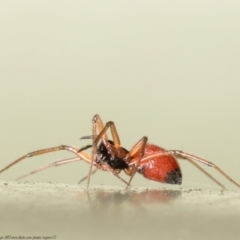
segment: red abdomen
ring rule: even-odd
[[[180,168],[177,161],[176,160],[173,156],[169,155],[162,155],[165,151],[164,149],[155,145],[151,144],[147,144],[145,149],[145,153],[139,167],[138,172],[144,176],[145,178],[159,182],[165,183],[176,184],[181,184],[182,180],[182,176]],[[159,153],[158,157],[155,153]],[[153,158],[150,157],[154,154]]]

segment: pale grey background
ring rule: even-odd
[[[0,129],[1,155],[1,168],[22,155],[31,151],[62,144],[82,146],[88,142],[78,140],[80,136],[91,134],[91,120],[94,113],[99,113],[105,121],[115,121],[124,147],[129,148],[144,135],[149,136],[149,141],[170,149],[180,149],[206,158],[217,164],[239,182],[240,114],[239,78],[240,74],[240,40],[239,15],[240,5],[239,1],[17,1],[1,1],[0,6],[0,97],[1,119]],[[27,179],[31,181],[43,181],[75,183],[88,172],[88,165],[82,162],[44,172]],[[23,173],[50,162],[73,155],[61,152],[28,160],[0,175],[0,180],[12,180]],[[184,187],[192,188],[219,189],[216,185],[187,163],[181,162],[184,179]],[[119,181],[103,171],[91,179],[94,184],[122,185]],[[154,183],[137,176],[132,183],[136,186],[160,186]],[[211,173],[232,190],[237,188],[210,169]]]
[[[94,114],[99,113],[105,121],[115,121],[124,147],[129,148],[144,135],[149,136],[149,141],[170,149],[181,149],[213,161],[239,182],[240,116],[240,67],[240,15],[240,1],[62,1],[0,1],[0,97],[1,119],[0,130],[1,154],[0,169],[25,153],[43,148],[66,144],[82,147],[88,141],[80,141],[79,137],[91,134],[91,119]],[[150,189],[139,194],[129,192],[122,195],[118,190],[99,194],[92,190],[89,198],[83,188],[73,184],[88,173],[89,166],[82,162],[49,170],[28,178],[29,184],[5,182],[47,163],[73,155],[62,152],[26,160],[0,175],[1,224],[0,237],[7,235],[26,235],[55,236],[59,239],[137,239],[226,239],[239,239],[239,192],[219,192],[219,187],[186,162],[181,161],[184,188],[216,190],[211,192],[181,190],[175,197],[174,192],[162,193],[161,189],[155,192]],[[122,186],[121,182],[107,173],[100,172],[92,178],[92,184],[101,184],[111,186]],[[137,175],[132,184],[139,187],[170,187],[179,191],[179,187],[151,182]],[[232,191],[238,189],[213,170],[207,169]],[[36,183],[36,181],[52,183]]]

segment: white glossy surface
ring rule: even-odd
[[[0,200],[1,208],[0,212],[1,224],[1,237],[6,235],[17,236],[21,235],[28,236],[52,237],[51,239],[74,239],[175,239],[214,239],[223,240],[228,239],[235,240],[239,239],[240,233],[239,223],[240,221],[240,193],[227,191],[175,190],[134,188],[126,193],[122,188],[102,187],[92,186],[88,194],[82,186],[75,185],[44,183],[12,182],[0,182]]]

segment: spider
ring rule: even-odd
[[[91,175],[95,173],[98,169],[110,172],[126,184],[127,189],[130,185],[136,171],[144,177],[151,180],[163,183],[176,184],[182,184],[182,174],[176,158],[189,160],[194,165],[223,188],[225,187],[198,165],[196,162],[199,162],[214,168],[231,182],[240,188],[240,185],[229,176],[215,164],[202,158],[193,155],[179,150],[168,150],[153,144],[148,143],[148,138],[145,136],[140,139],[129,151],[122,147],[120,141],[114,122],[110,121],[104,125],[99,115],[97,114],[93,116],[92,125],[92,135],[83,137],[81,139],[92,139],[92,144],[79,149],[68,145],[63,145],[31,152],[19,158],[5,167],[0,172],[1,173],[21,161],[27,158],[55,151],[66,150],[73,153],[78,157],[57,161],[35,170],[18,178],[19,179],[54,166],[58,166],[72,162],[82,160],[90,164],[89,174],[80,181],[87,179],[87,190],[89,187]],[[130,177],[128,181],[126,181],[118,175],[122,170]],[[107,134],[108,129],[111,129],[112,140],[109,140]],[[91,156],[83,151],[89,148],[92,148],[92,152]],[[95,167],[94,171],[91,167]]]

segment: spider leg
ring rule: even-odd
[[[87,189],[89,188],[90,180],[92,173],[93,162],[95,161],[95,156],[97,152],[97,145],[101,139],[106,142],[107,140],[107,136],[106,131],[107,133],[108,128],[110,128],[113,139],[114,145],[117,148],[121,147],[120,146],[120,140],[114,123],[112,122],[107,122],[105,126],[104,126],[102,121],[99,115],[97,114],[95,115],[94,116],[92,122],[92,134],[93,138],[92,149],[92,155],[90,167],[87,182]],[[120,178],[117,174],[114,175]],[[98,134],[97,135],[97,130],[100,133]]]
[[[78,158],[69,158],[67,159],[56,161],[52,163],[45,165],[34,170],[15,179],[18,180],[24,178],[28,176],[45,170],[52,167],[56,167],[59,166],[73,162],[79,161],[82,159]]]
[[[89,189],[90,179],[92,174],[92,170],[95,159],[95,157],[97,153],[97,144],[94,144],[95,140],[95,136],[97,136],[97,127],[101,132],[103,128],[103,123],[99,115],[97,114],[93,116],[92,123],[92,134],[93,138],[92,139],[92,153],[90,166],[88,175],[87,180],[87,189]],[[102,134],[102,137],[106,139],[107,139],[107,135],[106,134]]]
[[[184,159],[186,159],[190,161],[195,162],[195,161],[200,162],[210,167],[213,167],[215,169],[226,178],[235,185],[240,188],[240,184],[235,181],[228,175],[216,165],[213,163],[207,160],[193,155],[179,150],[170,150],[166,151],[168,152],[172,155],[177,158]]]
[[[106,145],[108,139],[106,131],[107,132],[110,127],[114,148],[115,149],[121,149],[121,145],[119,136],[116,128],[114,122],[109,121],[104,126],[102,121],[99,115],[97,114],[93,117],[92,124],[92,135],[83,137],[80,139],[92,139],[92,145],[88,145],[78,150],[80,152],[91,147],[92,147],[92,155],[89,173],[87,176],[87,189],[89,185],[92,172],[93,163],[95,162],[97,151],[98,142],[102,140]],[[138,164],[135,168],[135,171],[132,171],[132,175],[129,181],[127,182],[118,175],[120,171],[116,169],[112,169],[111,167],[104,163],[103,168],[99,167],[100,169],[104,168],[104,170],[106,170],[110,172],[118,178],[127,185],[127,189],[129,187],[132,179],[137,170]],[[147,138],[146,137],[146,141],[142,143],[137,143],[134,149],[134,147],[133,147],[132,151],[130,151],[133,156],[140,148],[139,161],[140,162],[143,155],[144,155],[144,151],[147,140]]]
[[[85,150],[92,147],[92,145],[87,145],[83,147],[78,150],[78,153],[83,151],[84,150]]]
[[[90,161],[88,160],[92,158],[87,154],[84,152],[82,152],[78,153],[78,149],[75,147],[70,146],[66,145],[60,145],[60,146],[44,149],[39,150],[31,152],[25,155],[24,155],[8,165],[4,168],[0,170],[0,174],[1,173],[11,167],[23,160],[27,158],[52,152],[54,152],[62,150],[66,150],[71,152],[75,154],[79,158],[89,163]]]
[[[90,135],[88,136],[84,136],[80,137],[81,140],[90,139],[92,139],[96,137],[97,136]]]
[[[93,132],[93,136],[96,136],[93,142],[93,145],[97,145],[100,140],[105,139],[104,135],[105,136],[108,129],[110,128],[114,144],[114,145],[116,148],[120,148],[121,145],[119,136],[116,129],[114,122],[110,121],[106,123],[106,125],[102,128],[98,125],[99,134],[97,135],[95,134],[96,132],[96,129],[94,129],[95,127],[92,128],[95,130],[95,132]],[[95,115],[93,119],[93,125],[98,124],[99,115]]]
[[[34,170],[15,179],[18,180],[19,180],[26,177],[31,175],[45,170],[49,168],[54,167],[61,166],[70,163],[78,161],[79,161],[83,160],[78,157],[76,158],[70,158],[57,161],[54,162],[43,166],[38,168]],[[126,184],[128,183],[123,179],[116,173],[110,168],[106,165],[102,170],[107,171],[111,173],[121,180],[123,182]],[[100,167],[95,162],[93,163],[96,168],[92,171],[92,176]],[[86,180],[88,176],[87,176],[83,178],[77,183],[81,183],[82,181]],[[91,162],[91,160],[88,160],[89,165]]]
[[[112,174],[120,180],[125,184],[128,184],[128,182],[123,179],[123,178],[118,175],[119,173],[119,172],[114,170],[111,168],[106,164],[104,164],[104,165],[98,168],[98,167],[94,169],[91,173],[91,175],[95,174],[98,169],[100,169],[104,171],[107,171]],[[88,173],[88,175],[81,179],[78,183],[79,184],[87,179],[88,179],[89,175]]]
[[[226,190],[226,187],[222,184],[216,179],[212,176],[200,166],[195,162],[194,162],[190,160],[188,161],[195,166],[197,168],[203,173],[210,179],[215,182],[215,183],[221,187],[222,187],[223,190]]]
[[[104,137],[108,129],[110,128],[113,141],[115,149],[119,149],[121,148],[121,144],[119,136],[114,122],[108,121],[103,128],[103,124],[99,124],[99,119],[100,119],[99,115],[95,115],[93,118],[93,129],[92,136],[96,136],[93,142],[93,153],[92,157],[97,151],[97,146],[98,142],[102,139],[104,140]],[[126,160],[131,159],[134,155],[138,154],[138,159],[137,163],[134,168],[134,169],[129,170],[125,169],[125,173],[131,176],[127,184],[126,189],[129,187],[132,180],[137,170],[142,158],[144,155],[145,148],[147,141],[147,137],[143,137],[140,141],[135,144],[126,157]],[[96,131],[98,127],[99,133],[97,136]],[[89,177],[91,174],[91,170],[90,168]],[[116,173],[115,176],[119,177]]]
[[[132,180],[134,176],[137,171],[139,165],[144,155],[145,151],[146,144],[148,140],[149,139],[145,136],[137,142],[132,148],[129,152],[127,158],[130,159],[133,157],[133,160],[135,161],[135,166],[133,168],[127,169],[124,170],[127,175],[131,175],[130,176],[128,183],[126,187],[126,190],[129,187]],[[137,161],[134,157],[135,156],[137,156]],[[131,159],[130,162],[131,164]]]
[[[104,164],[103,167],[105,168],[101,170],[105,170],[111,173],[119,179],[124,183],[125,183],[127,186],[128,182],[124,180],[124,179],[119,176],[120,170],[115,169],[117,170],[115,170],[111,168],[108,164]]]
[[[88,179],[88,175],[83,178],[79,180],[78,184],[79,184],[87,179]],[[95,174],[98,169],[99,168],[95,168],[92,172],[91,175]]]

